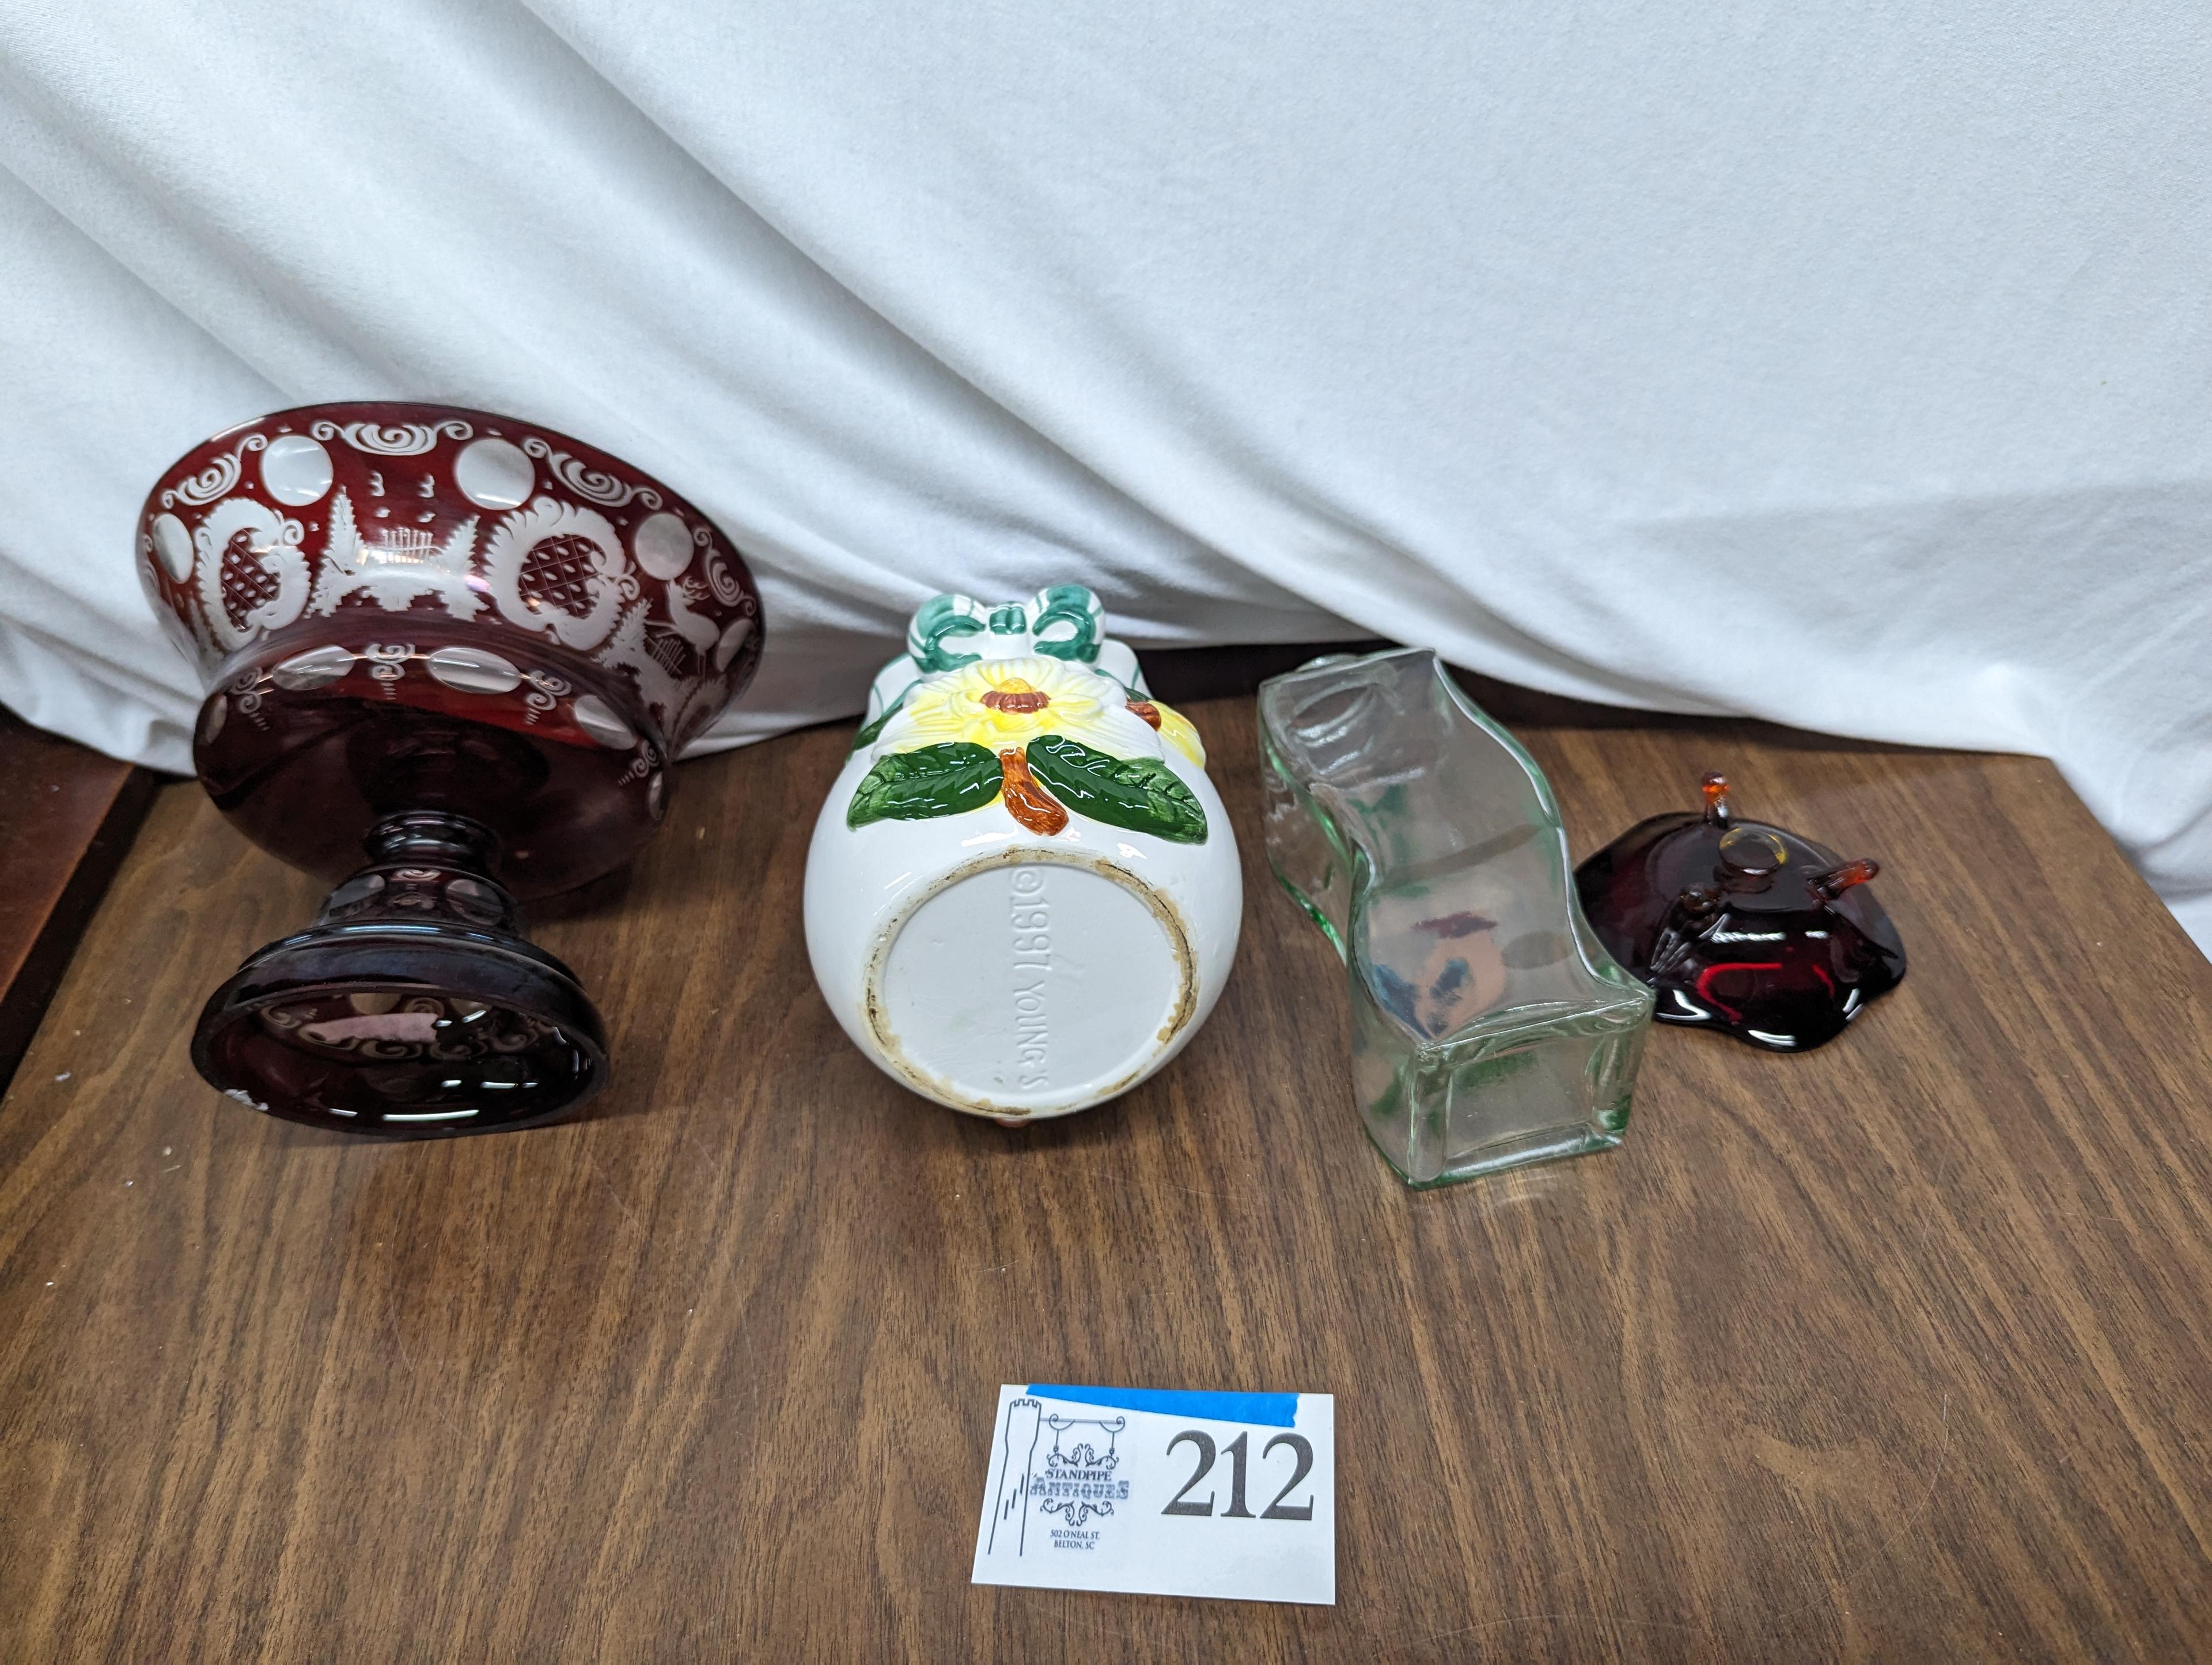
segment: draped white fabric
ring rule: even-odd
[[[131,565],[133,517],[154,474],[202,435],[263,410],[319,398],[414,395],[514,411],[592,441],[669,479],[733,534],[763,579],[771,647],[757,690],[717,732],[726,741],[851,710],[912,606],[940,588],[1006,597],[1080,576],[1139,645],[1386,634],[1527,684],[1619,703],[1753,714],[1850,735],[2050,754],[2204,942],[2212,929],[2212,15],[2192,4],[1668,5],[1633,0],[1506,6],[1127,0],[1113,6],[629,3],[16,1],[0,9],[0,703],[117,754],[182,768],[191,678],[147,616]]]

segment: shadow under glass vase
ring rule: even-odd
[[[1654,998],[1596,940],[1577,901],[1565,832],[1547,781],[1528,755],[1453,684],[1431,651],[1407,649],[1321,661],[1264,684],[1259,697],[1268,854],[1277,878],[1334,943],[1347,967],[1352,1013],[1352,1081],[1363,1125],[1376,1145],[1409,1185],[1428,1186],[1616,1145],[1623,1139]]]

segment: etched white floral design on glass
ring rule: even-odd
[[[1547,782],[1528,754],[1454,684],[1431,651],[1406,649],[1321,660],[1262,684],[1259,700],[1269,860],[1279,879],[1334,943],[1347,966],[1352,1003],[1353,1093],[1367,1133],[1408,1184],[1425,1187],[1620,1144],[1654,1000],[1597,942],[1577,902],[1564,828]]]

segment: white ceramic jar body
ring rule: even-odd
[[[857,746],[827,797],[812,836],[804,892],[807,942],[817,980],[846,1033],[880,1066],[917,1093],[956,1109],[1012,1122],[1062,1115],[1115,1097],[1154,1073],[1184,1046],[1210,1012],[1230,972],[1242,921],[1241,876],[1234,840],[1190,725],[1147,696],[1126,648],[1103,656],[1126,673],[1111,677],[1088,662],[1037,654],[1018,635],[943,671],[886,668]]]

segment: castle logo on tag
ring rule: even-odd
[[[1127,1551],[1130,1481],[1119,1473],[1123,1457],[1117,1443],[1127,1426],[1127,1416],[1079,1417],[1065,1414],[1066,1407],[1048,1408],[1041,1399],[1024,1395],[1006,1406],[992,1518],[986,1532],[985,1554],[992,1559],[1079,1556],[1095,1566],[1118,1565]]]

